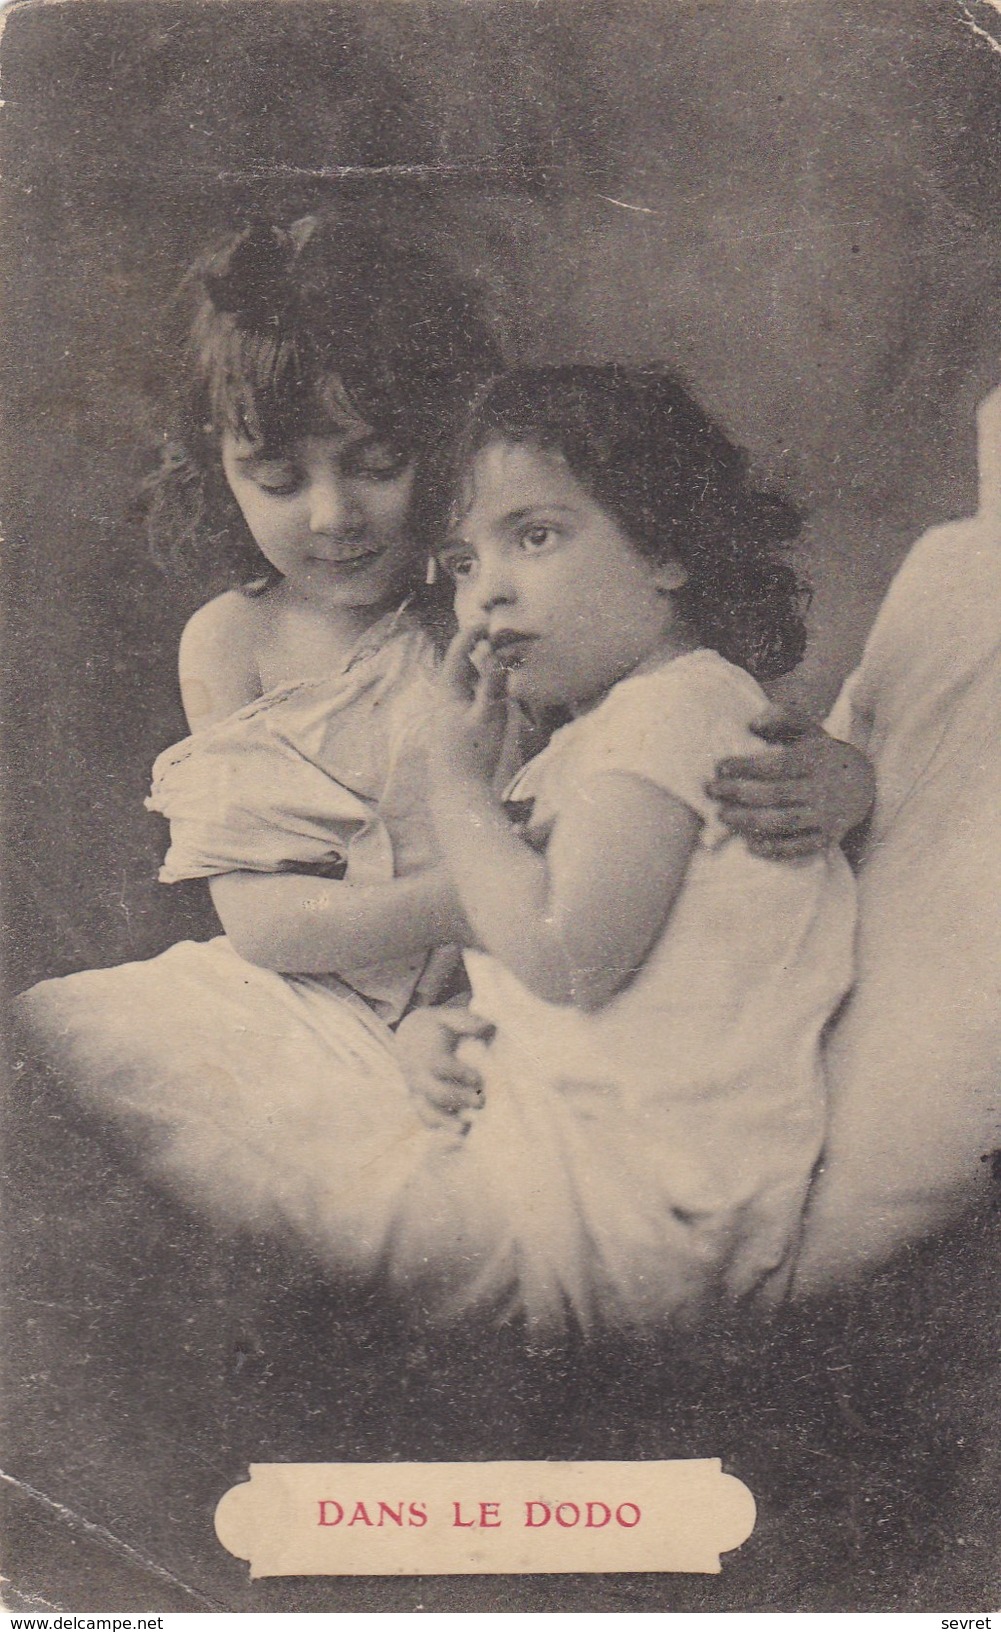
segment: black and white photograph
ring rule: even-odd
[[[17,0],[0,17],[3,249],[3,938],[8,1054],[3,1093],[3,1605],[16,1612],[986,1612],[1001,1596],[1001,0]],[[644,1553],[639,1501],[550,1503],[544,1483],[527,1487],[527,1563],[491,1574],[472,1534],[462,1562],[349,1567],[372,1527],[428,1524],[419,1484],[389,1483],[376,1505],[318,1485],[329,1573],[256,1574],[215,1529],[218,1505],[261,1464],[428,1466],[689,1463],[709,1459],[751,1493],[754,1527],[709,1573]]]

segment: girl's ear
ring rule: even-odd
[[[665,596],[680,589],[687,583],[689,575],[686,567],[679,560],[671,559],[655,568],[654,579],[657,593]]]

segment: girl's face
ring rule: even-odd
[[[442,563],[456,584],[456,616],[462,629],[481,628],[509,675],[508,693],[534,709],[561,705],[577,712],[597,701],[611,686],[650,659],[675,655],[693,645],[672,607],[671,592],[684,582],[685,571],[677,562],[659,566],[641,555],[615,521],[578,482],[563,459],[527,445],[497,441],[488,445],[472,463],[469,506],[454,527],[454,537],[442,554]]]
[[[282,576],[292,593],[321,607],[377,610],[410,591],[423,577],[424,554],[409,536],[408,521],[414,467],[361,422],[337,433],[305,436],[287,448],[271,449],[225,432],[221,442],[222,462],[227,481],[259,549]]]

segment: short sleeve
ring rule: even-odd
[[[578,785],[599,774],[626,773],[652,782],[694,810],[703,822],[703,843],[712,844],[726,836],[713,802],[705,790],[719,759],[732,754],[760,751],[761,742],[750,733],[749,726],[768,707],[765,695],[749,675],[713,653],[700,651],[674,661],[654,673],[622,681],[592,716],[586,716],[573,759],[573,779]]]
[[[825,731],[837,740],[848,743],[864,752],[868,745],[872,722],[871,703],[866,701],[868,676],[859,667],[848,676],[824,724]]]

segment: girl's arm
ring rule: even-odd
[[[506,726],[505,675],[487,653],[476,669],[470,658],[481,637],[474,630],[456,636],[443,665],[432,743],[432,806],[445,852],[475,941],[505,964],[528,988],[547,1001],[593,1010],[607,1003],[640,967],[667,919],[698,837],[699,819],[689,807],[653,783],[624,771],[596,774],[583,783],[561,813],[542,858],[511,829],[492,785]]]
[[[285,973],[324,973],[382,962],[389,958],[420,956],[433,946],[450,944],[463,938],[467,928],[446,870],[436,869],[377,885],[359,885],[294,873],[233,872],[210,879],[210,893],[220,921],[235,949],[250,962]],[[182,635],[179,658],[182,701],[193,733],[228,716],[262,694],[257,658],[261,603],[231,591],[206,604],[193,615]]]
[[[538,996],[549,1002],[594,1011],[608,1002],[637,972],[664,927],[698,838],[699,819],[690,808],[654,784],[624,772],[596,776],[581,787],[556,824],[545,857],[539,856],[515,834],[487,783],[452,769],[441,774],[432,800],[439,830],[474,937]]]
[[[294,874],[228,873],[209,880],[213,904],[235,950],[249,962],[284,973],[326,973],[425,953],[429,948],[463,941],[469,934],[448,870],[440,867],[381,884],[361,885]]]

